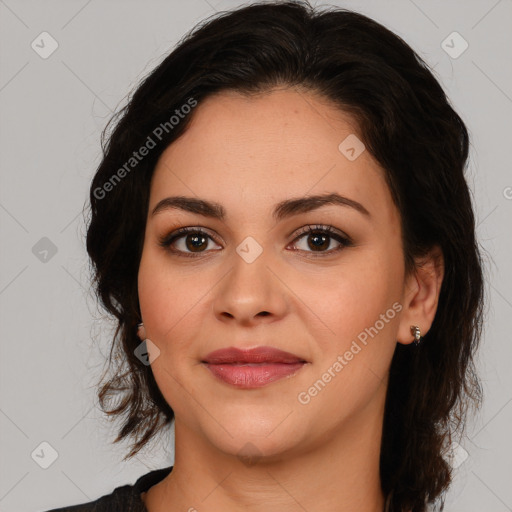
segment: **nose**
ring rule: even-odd
[[[230,262],[232,266],[216,288],[213,306],[215,316],[221,321],[246,326],[255,325],[261,323],[272,323],[284,317],[289,307],[287,288],[279,276],[279,268],[275,261],[264,251],[253,261],[247,260],[235,252]]]

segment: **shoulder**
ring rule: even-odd
[[[143,475],[132,485],[125,485],[118,487],[111,493],[103,496],[91,502],[74,505],[45,511],[46,512],[147,512],[141,497],[141,493],[147,491],[150,487],[163,479],[172,470],[172,466],[166,468],[155,470]]]
[[[124,485],[115,489],[112,493],[105,495],[91,502],[84,503],[50,510],[45,512],[134,512],[146,512],[139,495],[134,494],[134,485]]]

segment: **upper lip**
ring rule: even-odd
[[[250,349],[241,349],[232,347],[216,350],[210,353],[204,358],[203,362],[210,364],[256,363],[294,363],[301,362],[305,363],[306,361],[297,355],[268,346],[261,346]]]

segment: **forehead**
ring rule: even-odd
[[[192,119],[184,134],[163,152],[155,169],[151,189],[150,208],[167,195],[194,195],[225,204],[229,212],[229,203],[243,201],[254,213],[261,208],[261,213],[285,198],[331,192],[336,192],[367,204],[367,210],[380,209],[379,214],[389,217],[394,214],[392,202],[383,171],[367,151],[363,150],[356,159],[349,159],[344,152],[347,140],[359,153],[361,146],[359,128],[354,119],[327,100],[311,92],[287,89],[281,89],[254,96],[245,96],[233,91],[224,91],[207,98],[195,108]]]

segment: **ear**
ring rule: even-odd
[[[419,326],[422,337],[429,331],[436,313],[442,281],[444,276],[444,260],[441,248],[437,245],[431,249],[427,255],[416,260],[416,267],[412,274],[406,278],[402,298],[403,309],[401,315],[397,336],[397,342],[404,344],[411,344],[414,339],[410,326]]]
[[[146,331],[144,326],[143,323],[139,323],[138,326],[137,335],[141,341],[144,341],[146,338]]]

